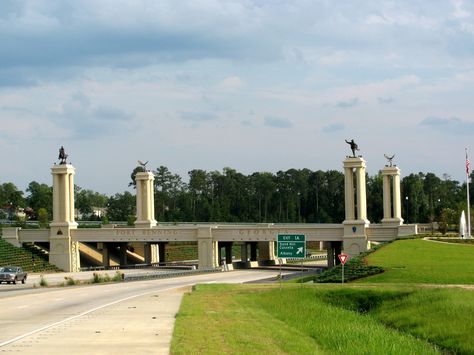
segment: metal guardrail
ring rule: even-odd
[[[217,268],[213,269],[206,269],[184,270],[180,270],[175,272],[155,273],[146,274],[138,275],[125,275],[124,273],[123,280],[126,281],[132,281],[152,279],[161,279],[166,278],[183,276],[187,276],[206,273],[218,272],[222,272],[222,268]]]
[[[311,255],[304,258],[303,260],[325,260],[327,259],[327,255],[319,254],[317,255]],[[295,261],[299,261],[302,259],[298,258],[286,258],[286,260]]]

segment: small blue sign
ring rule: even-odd
[[[357,229],[357,227],[355,226],[352,227],[352,232],[355,233],[356,233]]]

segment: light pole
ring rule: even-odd
[[[301,223],[301,194],[300,192],[296,193],[298,194],[298,222]]]
[[[14,206],[12,202],[9,202],[9,216],[10,224],[11,226],[14,216]]]
[[[408,220],[408,205],[409,197],[407,196],[405,197],[406,205],[406,216],[407,224],[409,223]]]

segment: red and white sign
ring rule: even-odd
[[[342,264],[343,265],[345,264],[348,258],[348,255],[346,254],[339,254],[338,257]]]

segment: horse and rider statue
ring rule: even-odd
[[[59,150],[59,155],[58,160],[59,158],[60,162],[59,164],[67,164],[67,159],[68,155],[66,154],[63,146],[61,146],[61,148]]]

